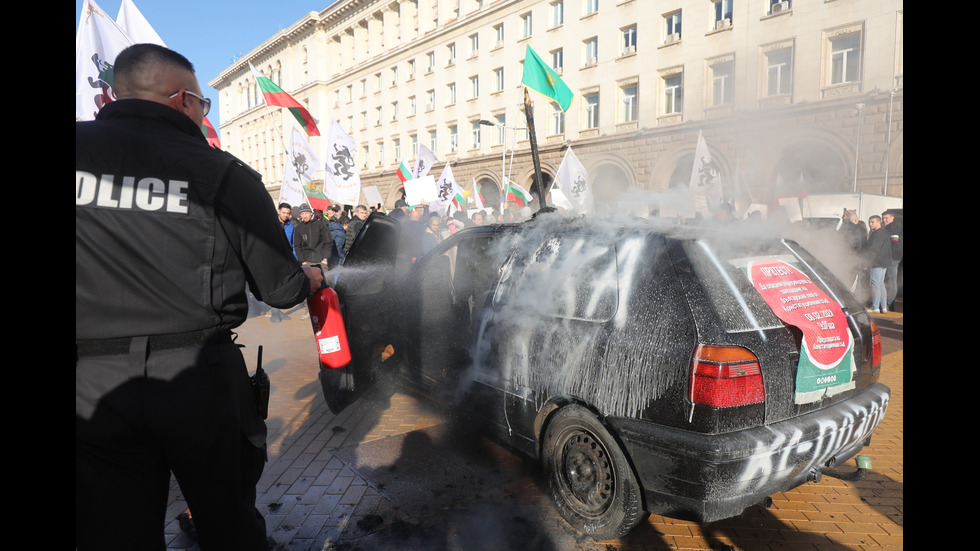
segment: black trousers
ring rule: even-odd
[[[192,513],[201,549],[266,549],[265,521],[255,506],[257,483],[265,463],[265,423],[258,416],[247,370],[239,348],[231,343],[192,348],[156,351],[135,346],[136,353],[81,357],[76,359],[76,548],[81,551],[90,549],[121,550],[165,549],[163,530],[165,523],[171,471],[174,475]]]

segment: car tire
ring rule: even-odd
[[[641,489],[632,468],[626,459],[617,442],[591,411],[579,405],[572,404],[559,409],[547,425],[542,448],[542,462],[550,493],[561,515],[577,530],[599,540],[613,539],[627,535],[646,515],[642,508]]]

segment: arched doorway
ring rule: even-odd
[[[694,152],[684,155],[677,159],[674,169],[671,174],[668,181],[668,190],[685,190],[690,188],[690,181],[693,170],[694,158]]]
[[[534,173],[532,172],[525,187],[531,195],[533,201],[535,201],[534,205],[536,208],[540,208],[538,202],[541,195],[540,194]],[[542,182],[545,192],[550,191],[554,180],[553,176],[549,172],[542,170]]]
[[[483,199],[484,207],[487,208],[499,209],[500,205],[500,199],[501,189],[495,180],[489,177],[478,177],[476,180],[479,192]]]
[[[593,169],[591,177],[592,183],[592,191],[596,210],[615,209],[618,203],[624,198],[631,187],[632,177],[622,167],[615,163],[609,162],[602,162]]]
[[[772,179],[773,197],[794,196],[803,193],[818,193],[851,191],[849,172],[844,161],[837,152],[826,144],[818,141],[807,140],[795,143],[784,149],[773,169]]]

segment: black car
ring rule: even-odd
[[[357,236],[336,283],[353,359],[345,368],[320,370],[325,397],[335,411],[357,396],[383,368],[432,396],[464,404],[469,412],[487,420],[506,443],[541,461],[557,508],[573,527],[600,540],[625,535],[649,513],[705,522],[731,517],[779,492],[799,486],[857,455],[884,416],[891,391],[880,383],[881,350],[878,330],[863,307],[822,263],[793,241],[709,228],[700,229],[638,222],[613,227],[547,213],[523,224],[484,226],[460,231],[423,256],[414,256],[410,226],[375,213]]]

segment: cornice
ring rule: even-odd
[[[207,84],[211,87],[217,89],[238,77],[242,71],[247,71],[249,62],[257,66],[273,53],[288,47],[300,36],[304,36],[315,29],[320,19],[320,14],[316,12],[310,12],[286,29],[280,30],[258,46],[232,63]]]

